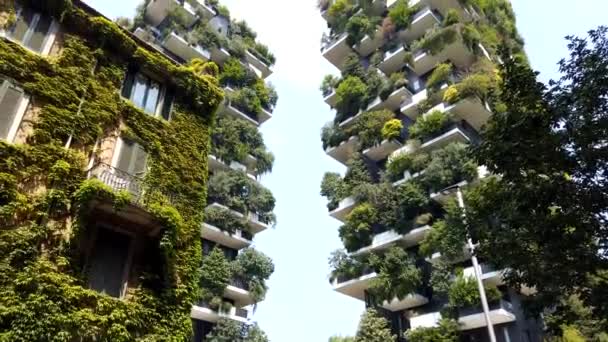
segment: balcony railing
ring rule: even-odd
[[[147,199],[145,186],[143,182],[143,178],[137,175],[133,175],[117,168],[104,163],[99,163],[90,171],[90,178],[95,177],[115,191],[128,191],[131,195],[131,203],[138,205],[143,205],[147,204]],[[175,202],[175,198],[174,194],[164,193],[160,193],[165,196],[172,206]]]

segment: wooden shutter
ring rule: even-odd
[[[23,94],[22,90],[15,87],[7,81],[2,82],[0,81],[0,139],[7,139],[11,128],[14,122]]]
[[[123,277],[126,269],[131,241],[130,236],[99,227],[92,255],[89,261],[89,284],[90,288],[114,297],[120,297],[123,283]]]

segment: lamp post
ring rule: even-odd
[[[476,247],[467,228],[467,244],[471,254],[471,258],[478,286],[479,293],[485,318],[490,340],[492,342],[496,342],[496,337],[492,321],[490,316],[489,309],[481,272],[475,250]],[[466,225],[466,210],[462,193],[461,187],[467,183],[465,181],[460,183],[446,188],[440,192],[445,195],[456,192],[458,204],[462,211],[462,217]]]

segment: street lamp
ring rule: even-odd
[[[471,254],[471,258],[478,286],[478,289],[487,326],[490,339],[491,342],[496,342],[496,338],[494,328],[491,319],[485,289],[483,285],[482,275],[476,255],[475,248],[476,248],[471,236],[467,228],[467,243]],[[458,204],[462,211],[462,218],[466,224],[466,210],[463,198],[461,187],[467,184],[465,181],[441,190],[440,194],[447,195],[451,193],[456,192]]]

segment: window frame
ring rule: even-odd
[[[30,95],[29,97],[23,88],[22,88],[13,81],[7,78],[0,77],[0,101],[2,100],[6,93],[9,87],[13,87],[22,93],[16,107],[16,111],[13,119],[11,123],[6,137],[0,137],[0,138],[10,143],[13,143],[15,139],[20,126],[26,111],[29,105],[30,99]]]
[[[113,154],[112,156],[111,165],[113,169],[116,169],[126,173],[131,174],[128,170],[123,170],[118,167],[122,152],[124,144],[126,139],[121,136],[119,136],[116,141]],[[148,170],[148,160],[149,156],[146,151],[146,162],[144,175],[139,175],[133,174],[130,176],[140,177],[144,177]],[[138,143],[133,141],[134,145]]]
[[[4,29],[0,29],[0,37],[3,37],[20,45],[31,52],[45,56],[49,55],[51,49],[56,39],[57,34],[59,30],[59,23],[53,18],[51,18],[51,22],[43,40],[40,51],[36,51],[32,49],[27,45],[32,36],[33,32],[37,26],[42,16],[42,13],[32,10],[33,16],[33,20],[32,18],[33,25],[28,25],[28,28],[24,35],[24,39],[20,40],[12,37],[11,31],[14,29],[15,25],[9,27]],[[16,9],[15,14],[17,18],[21,17],[22,13],[24,9],[21,6]]]
[[[138,108],[148,115],[163,120],[170,121],[173,107],[173,100],[170,105],[166,119],[163,114],[168,96],[169,91],[167,85],[162,81],[141,70],[128,70],[121,89],[121,97],[129,101]],[[146,81],[146,88],[144,98],[146,101],[151,88],[151,84],[154,83],[158,84],[159,88],[158,98],[155,107],[154,112],[150,112],[146,111],[145,106],[143,107],[138,106],[132,99],[135,87],[137,83],[136,81],[138,77],[143,77]],[[125,92],[127,86],[131,88],[128,91],[128,98]],[[130,81],[126,80],[130,79]]]

